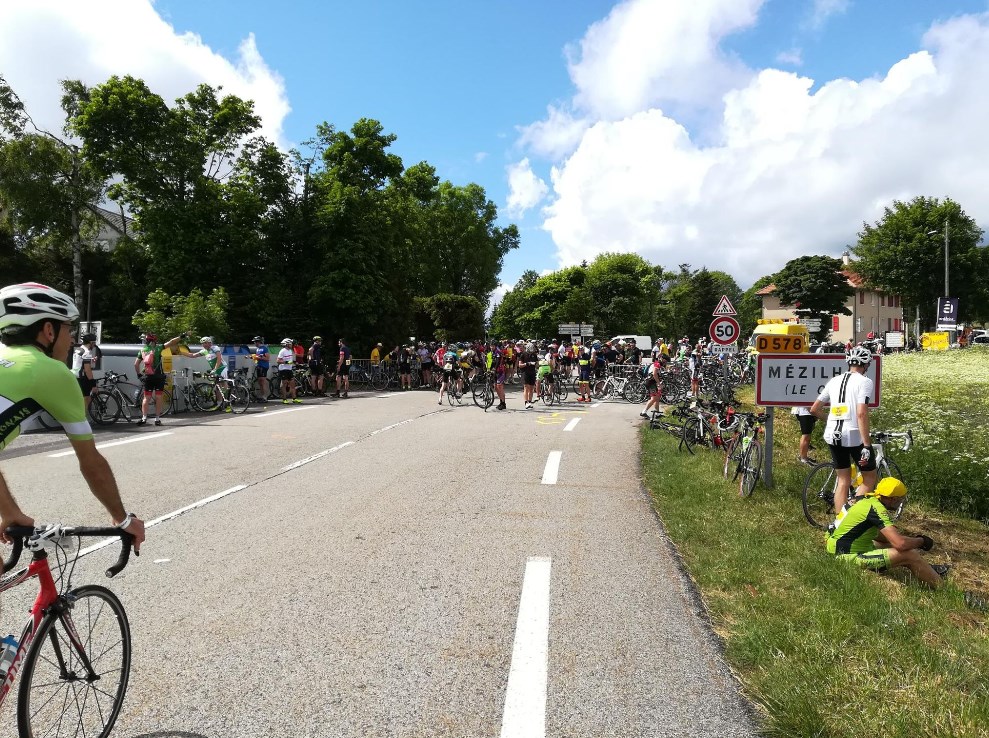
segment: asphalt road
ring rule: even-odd
[[[134,638],[133,667],[124,710],[113,735],[128,738],[209,738],[279,736],[753,736],[754,724],[640,486],[636,409],[624,403],[522,410],[519,396],[509,396],[510,412],[440,407],[429,392],[384,395],[354,393],[348,401],[310,400],[303,406],[274,405],[242,416],[170,417],[162,428],[119,427],[99,435],[105,454],[115,471],[128,508],[147,520],[168,517],[151,529],[142,554],[110,585],[127,607]],[[23,508],[38,519],[99,525],[106,517],[83,483],[67,442],[56,433],[23,436],[2,458],[2,470]],[[24,586],[2,595],[1,633],[17,632],[33,594]],[[81,559],[73,582],[108,582],[101,573],[116,555],[107,547]],[[16,735],[10,698],[0,715],[0,735]]]

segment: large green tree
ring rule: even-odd
[[[949,285],[951,296],[959,298],[960,317],[964,320],[989,320],[989,282],[981,276],[989,273],[989,249],[979,246],[984,232],[957,202],[930,197],[917,197],[909,201],[896,201],[885,209],[882,219],[873,224],[864,223],[853,252],[857,259],[853,267],[870,286],[902,297],[904,305],[910,312],[919,308],[922,323],[933,325],[937,298],[944,295],[944,235],[946,222],[948,227]]]
[[[0,75],[0,211],[11,232],[19,235],[22,249],[39,253],[39,265],[48,262],[49,268],[34,276],[59,286],[60,256],[66,253],[71,264],[72,292],[78,305],[83,306],[83,256],[86,242],[96,231],[95,205],[102,199],[107,179],[73,143],[36,125],[18,96]],[[85,92],[77,83],[63,82],[63,110],[70,116],[74,108],[74,101]]]
[[[851,311],[844,304],[856,292],[848,283],[847,277],[841,271],[843,266],[841,260],[821,255],[799,257],[788,262],[774,277],[775,292],[782,304],[794,306],[795,312],[801,318],[821,320],[821,327],[817,337],[822,340],[830,329],[830,315],[850,315]]]

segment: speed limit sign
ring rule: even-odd
[[[723,345],[732,344],[736,342],[740,334],[740,328],[739,324],[735,318],[728,316],[721,316],[714,319],[711,323],[709,329],[709,334],[711,338],[715,343]]]

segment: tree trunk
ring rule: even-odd
[[[80,237],[80,219],[78,210],[73,207],[72,216],[72,256],[73,276],[74,298],[81,315],[83,311],[84,301],[82,269],[82,243]]]

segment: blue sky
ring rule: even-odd
[[[299,0],[276,5],[255,0],[9,0],[0,5],[0,69],[34,109],[57,114],[57,80],[74,76],[94,85],[113,73],[138,75],[169,99],[204,81],[255,99],[271,135],[287,146],[302,142],[324,120],[345,129],[360,117],[373,117],[398,136],[394,149],[408,165],[426,159],[454,183],[478,182],[523,234],[522,248],[508,256],[501,280],[511,286],[526,268],[543,272],[609,250],[631,250],[671,268],[684,261],[733,273],[743,287],[801,253],[841,253],[864,221],[876,220],[890,200],[921,194],[954,197],[981,222],[989,222],[989,205],[982,205],[984,178],[970,166],[989,152],[978,122],[989,114],[980,92],[989,81],[988,0],[622,0],[377,1]]]

